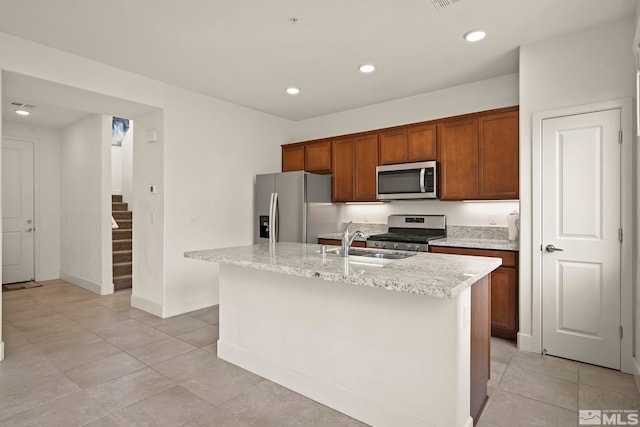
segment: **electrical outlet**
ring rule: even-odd
[[[491,213],[488,215],[488,219],[489,225],[496,225],[496,217],[495,213]]]

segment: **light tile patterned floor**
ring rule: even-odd
[[[364,426],[353,419],[217,358],[218,316],[217,306],[163,320],[129,306],[131,291],[121,291],[109,296],[100,296],[62,281],[49,281],[43,287],[3,293],[3,332],[6,348],[6,360],[0,364],[0,426],[48,425],[53,426],[261,426]],[[492,344],[492,378],[489,387],[491,397],[478,426],[577,426],[577,409],[640,409],[640,395],[634,378],[617,372],[565,360],[520,352],[508,341],[493,339]]]

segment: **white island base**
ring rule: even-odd
[[[220,269],[220,336],[218,342],[219,357],[368,424],[375,426],[433,426],[452,427],[473,426],[470,414],[470,370],[471,290],[480,283],[486,288],[488,281],[486,276],[451,299],[425,296],[285,274],[221,264]],[[483,391],[486,397],[486,378]]]

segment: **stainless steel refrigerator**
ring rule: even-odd
[[[331,176],[312,174],[300,171],[290,172],[256,175],[255,198],[254,239],[255,243],[284,242],[317,243],[317,234],[328,233],[336,233],[338,226],[338,206],[331,203]]]

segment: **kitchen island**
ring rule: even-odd
[[[424,253],[403,259],[381,262],[358,257],[342,258],[333,253],[321,254],[319,244],[278,243],[188,252],[184,256],[220,264],[220,335],[217,356],[364,422],[376,426],[469,426],[484,402],[489,371],[489,273],[500,265],[501,259]]]

